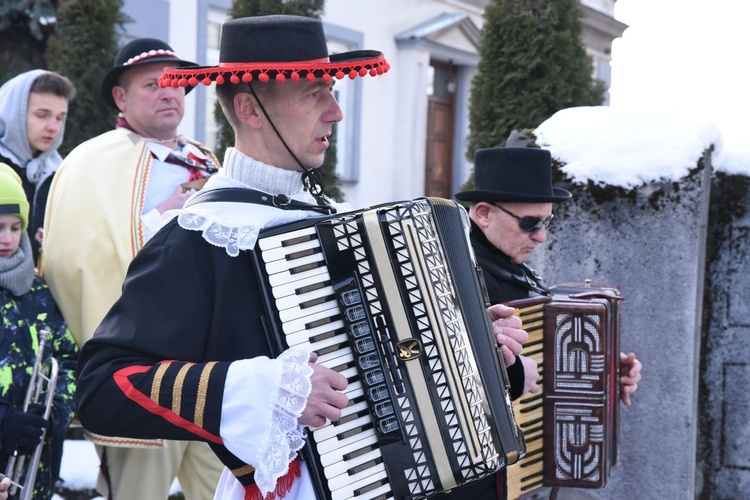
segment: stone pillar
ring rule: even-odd
[[[702,375],[700,390],[700,435],[698,449],[699,474],[696,489],[701,498],[746,498],[750,489],[750,336],[750,203],[750,180],[745,175],[727,175],[719,173],[713,181],[709,220],[708,255],[702,360]]]
[[[554,206],[555,217],[546,243],[536,250],[532,263],[550,285],[589,278],[595,283],[618,285],[625,300],[622,306],[621,348],[625,352],[634,351],[643,364],[643,380],[630,408],[621,404],[620,463],[613,471],[607,486],[604,490],[560,490],[558,499],[586,496],[601,498],[693,498],[695,494],[698,386],[707,224],[711,174],[710,153],[706,153],[687,177],[674,182],[652,183],[630,190],[614,187],[573,184],[559,179],[563,176],[557,169],[555,184],[572,191],[575,200]]]

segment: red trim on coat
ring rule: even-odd
[[[245,491],[244,500],[274,500],[284,498],[287,493],[292,489],[295,479],[301,476],[301,471],[299,458],[295,458],[289,465],[289,471],[278,479],[274,491],[269,492],[267,496],[263,497],[259,489],[255,483],[244,487]]]
[[[115,382],[124,394],[127,397],[148,411],[163,418],[171,423],[192,433],[208,441],[218,444],[223,444],[222,438],[209,432],[190,421],[178,415],[169,409],[163,407],[155,402],[148,396],[133,386],[128,377],[132,375],[141,374],[150,370],[153,366],[130,366],[117,371],[113,376]],[[175,361],[165,361],[161,363],[170,363]]]

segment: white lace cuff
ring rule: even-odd
[[[273,388],[272,404],[273,408],[270,437],[265,449],[259,450],[255,476],[256,483],[263,496],[274,490],[278,479],[287,473],[289,464],[296,457],[298,452],[305,444],[303,427],[297,423],[307,403],[307,399],[312,389],[311,378],[313,371],[308,365],[309,353],[303,349],[292,348],[281,354],[277,359],[281,364],[281,374],[279,387]]]

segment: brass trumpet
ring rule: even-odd
[[[51,356],[44,356],[51,332],[47,329],[39,331],[39,345],[28,388],[24,400],[23,411],[27,412],[31,406],[35,406],[44,403],[43,419],[49,420],[55,391],[59,368],[57,360]],[[14,451],[8,462],[5,475],[11,478],[12,484],[9,492],[11,496],[15,495],[18,489],[22,490],[18,499],[32,499],[36,476],[46,435],[46,428],[42,434],[41,439],[30,458],[24,455],[18,456],[18,452]],[[19,482],[26,474],[23,483]]]

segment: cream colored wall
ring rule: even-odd
[[[465,12],[471,15],[475,25],[482,26],[482,10],[470,4],[451,0],[327,0],[323,21],[364,33],[364,48],[383,51],[391,66],[390,72],[380,77],[364,79],[361,121],[359,129],[361,153],[359,182],[343,186],[347,201],[358,207],[390,201],[415,198],[424,194],[424,171],[427,100],[426,96],[427,72],[430,56],[425,50],[410,48],[397,50],[395,38],[398,34],[445,13]]]
[[[430,54],[422,48],[404,47],[397,49],[396,35],[443,14],[460,12],[469,14],[475,25],[481,29],[483,9],[478,1],[444,0],[326,0],[323,20],[328,24],[363,33],[364,48],[384,51],[392,70],[379,78],[363,78],[361,114],[345,117],[345,121],[358,119],[354,132],[359,135],[359,181],[342,185],[347,201],[358,207],[389,201],[414,198],[424,194],[424,174],[427,101],[426,96],[427,76]],[[198,0],[167,0],[170,4],[169,27],[197,26],[207,21],[198,17]],[[169,42],[183,58],[200,60],[196,52],[199,45],[197,29],[169,29]],[[196,136],[195,131],[205,126],[197,123],[196,110],[197,99],[203,93],[201,88],[186,98],[186,110],[181,129],[187,135]],[[474,70],[464,72],[463,95],[457,95],[457,113],[464,117],[463,123],[468,124],[466,99]],[[472,48],[466,39],[454,32],[441,38],[441,43],[452,44],[464,52]],[[602,11],[614,12],[614,0],[581,0],[585,4]],[[453,168],[465,179],[471,171],[471,164],[463,160]],[[460,130],[457,134],[467,135],[468,130]]]

